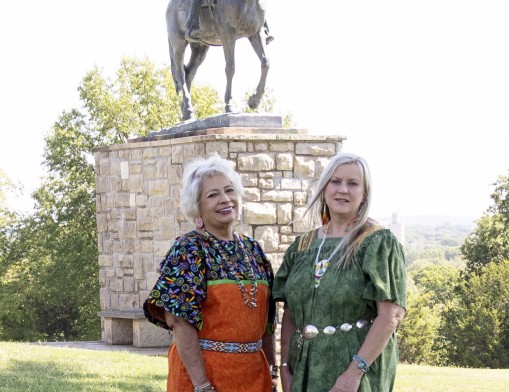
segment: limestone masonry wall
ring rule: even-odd
[[[164,330],[147,323],[140,308],[158,277],[159,264],[178,235],[190,230],[194,227],[181,213],[179,208],[181,180],[184,164],[197,157],[205,157],[214,152],[233,161],[245,187],[241,221],[235,229],[257,239],[271,260],[276,271],[279,266],[285,250],[305,228],[299,220],[314,186],[329,158],[340,150],[344,138],[340,136],[299,135],[291,134],[263,134],[194,136],[164,140],[130,143],[100,148],[95,151],[97,204],[97,214],[101,316],[104,341],[110,344],[133,344],[139,347],[153,347],[167,345],[171,340]]]

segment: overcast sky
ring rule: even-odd
[[[374,185],[373,216],[382,217],[398,211],[402,217],[413,215],[449,215],[479,218],[491,203],[490,195],[497,177],[509,173],[509,1],[432,0],[424,1],[335,1],[267,0],[268,22],[276,39],[267,47],[271,63],[268,82],[280,110],[293,113],[297,126],[319,134],[338,134],[347,136],[343,150],[363,155],[371,166]],[[43,137],[62,111],[79,105],[77,87],[85,74],[97,64],[110,77],[117,68],[123,55],[147,58],[159,66],[169,64],[164,17],[167,2],[162,0],[91,0],[84,2],[57,0],[0,2],[0,36],[2,51],[0,82],[1,125],[0,166],[10,177],[25,184],[28,194],[39,182]],[[260,64],[246,39],[238,41],[234,93],[237,99],[256,86]],[[197,83],[210,83],[223,95],[225,81],[222,48],[212,48],[196,79]],[[25,197],[10,201],[19,209],[31,204]]]

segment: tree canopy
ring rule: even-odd
[[[130,136],[144,136],[149,132],[173,125],[180,121],[180,100],[175,92],[169,68],[156,68],[150,61],[124,58],[114,79],[105,78],[98,67],[87,73],[78,88],[83,107],[64,111],[55,122],[49,135],[45,137],[44,162],[47,172],[40,187],[33,193],[36,208],[32,214],[15,220],[2,208],[3,193],[0,187],[1,228],[0,291],[0,340],[49,340],[96,339],[100,337],[98,268],[97,261],[97,232],[95,218],[95,174],[93,149],[101,146],[126,142]],[[210,87],[195,85],[193,91],[197,118],[218,113],[222,106],[217,92]],[[3,188],[7,183],[4,176],[0,176],[0,184]]]
[[[98,339],[100,335],[99,305],[98,250],[96,221],[95,172],[93,150],[98,147],[127,142],[130,137],[140,137],[179,123],[181,118],[180,97],[176,94],[169,67],[156,67],[151,61],[125,57],[113,78],[105,77],[97,66],[84,76],[78,87],[81,106],[62,112],[45,138],[43,163],[47,171],[40,187],[32,194],[36,207],[31,215],[18,217],[4,208],[3,190],[9,182],[0,173],[0,280],[0,340],[45,340]],[[191,92],[197,119],[221,113],[224,105],[217,92],[212,87],[195,84]],[[272,109],[273,99],[265,97],[264,106]]]
[[[128,138],[142,136],[180,122],[180,99],[175,92],[169,68],[158,68],[149,61],[124,58],[113,79],[105,77],[97,66],[85,75],[78,88],[82,106],[62,112],[45,139],[44,162],[47,171],[41,185],[33,194],[35,206],[34,212],[26,216],[9,211],[5,202],[5,193],[14,186],[0,170],[0,313],[0,340],[94,340],[100,337],[99,309],[98,251],[96,222],[95,175],[93,151],[96,147],[127,142]],[[400,330],[401,359],[406,362],[444,365],[486,367],[509,367],[509,197],[509,176],[500,176],[491,195],[493,204],[479,220],[474,230],[462,244],[464,228],[446,226],[438,230],[426,228],[420,233],[415,232],[408,236],[413,246],[405,248],[409,265],[409,308]],[[223,105],[218,93],[208,86],[195,85],[192,92],[197,119],[220,113]],[[270,97],[264,97],[260,110],[273,111],[274,101]],[[290,126],[291,116],[286,115],[285,124]],[[432,247],[424,244],[432,239]],[[467,269],[461,273],[465,260]]]
[[[462,255],[467,261],[467,272],[481,273],[484,266],[493,263],[499,263],[505,260],[509,260],[509,176],[500,176],[495,184],[495,189],[491,196],[493,203],[478,222],[476,228],[465,241],[461,248]]]

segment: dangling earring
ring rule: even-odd
[[[322,217],[322,225],[325,225],[329,223],[330,221],[330,215],[327,204],[324,201],[323,205],[322,214],[321,219]]]
[[[195,218],[195,225],[200,229],[202,229],[204,227],[204,223],[202,218],[199,216]]]

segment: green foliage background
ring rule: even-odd
[[[151,61],[124,57],[113,79],[107,78],[97,66],[85,75],[78,87],[82,107],[62,112],[45,138],[44,161],[47,173],[40,186],[32,195],[35,205],[34,212],[24,216],[8,210],[3,195],[14,186],[0,172],[0,330],[0,340],[32,341],[93,340],[100,338],[98,269],[97,260],[98,251],[96,221],[95,176],[93,150],[98,147],[127,142],[130,137],[139,137],[179,123],[181,119],[181,98],[176,94],[169,67],[157,68]],[[196,119],[223,113],[224,104],[217,91],[210,87],[195,84],[191,92]],[[274,100],[268,92],[259,111],[273,109]],[[288,114],[285,121],[291,122]]]
[[[93,151],[96,147],[127,142],[129,137],[142,136],[180,122],[180,99],[175,92],[169,68],[156,68],[150,61],[124,58],[113,80],[107,79],[97,67],[85,75],[78,88],[82,106],[61,113],[45,139],[44,164],[47,170],[40,187],[33,193],[34,211],[26,215],[9,210],[5,203],[4,193],[17,190],[0,170],[0,340],[29,341],[95,340],[100,338],[98,277],[95,184]],[[445,224],[435,227],[408,227],[405,249],[409,274],[409,305],[406,316],[398,332],[400,343],[400,354],[402,362],[444,366],[508,368],[509,362],[509,176],[500,176],[494,185],[493,203],[477,222],[474,229]],[[208,86],[194,86],[192,93],[197,119],[223,112],[224,106],[217,92]],[[268,93],[259,111],[273,112],[275,101]],[[285,126],[291,126],[292,118],[289,114],[284,116]]]
[[[83,107],[62,112],[45,139],[44,159],[47,175],[33,195],[35,206],[34,212],[27,216],[20,216],[2,209],[0,239],[2,246],[0,262],[0,339],[24,341],[45,340],[91,340],[100,338],[98,269],[97,260],[97,235],[95,217],[95,178],[93,149],[105,145],[124,143],[132,136],[145,136],[149,132],[173,125],[180,121],[180,99],[175,92],[169,68],[156,68],[150,61],[124,58],[113,80],[105,78],[97,67],[85,75],[78,89]],[[197,117],[201,118],[219,113],[223,108],[218,93],[208,86],[194,86],[192,93]],[[1,175],[3,192],[7,191],[8,181]]]
[[[399,332],[400,340],[401,358],[404,362],[413,363],[484,368],[509,368],[509,249],[509,176],[500,176],[494,185],[495,189],[491,196],[493,203],[477,222],[473,231],[469,235],[460,227],[451,226],[411,231],[409,246],[405,248],[411,280],[409,284],[409,308]],[[423,245],[430,241],[430,246]]]

